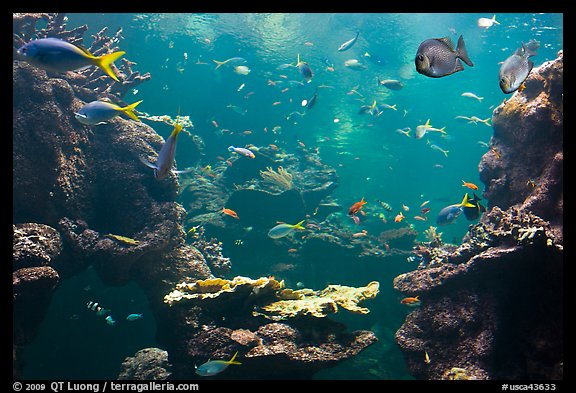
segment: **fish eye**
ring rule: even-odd
[[[424,60],[424,56],[421,54],[420,53],[417,57],[418,61],[422,61],[421,62]]]

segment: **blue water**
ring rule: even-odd
[[[219,156],[228,157],[227,146],[276,144],[292,154],[300,141],[310,148],[319,148],[321,161],[337,169],[340,184],[332,196],[346,208],[364,196],[370,207],[378,199],[388,202],[394,209],[381,230],[412,224],[423,241],[422,231],[435,224],[435,214],[446,205],[460,202],[467,188],[462,187],[462,180],[477,184],[481,195],[483,187],[478,175],[478,163],[488,148],[478,142],[489,143],[493,129],[481,123],[474,125],[454,119],[457,115],[490,118],[493,109],[507,97],[498,86],[498,66],[524,42],[534,38],[542,44],[533,61],[536,66],[554,58],[563,45],[563,16],[559,14],[497,14],[500,24],[484,30],[475,25],[478,17],[492,17],[492,13],[478,14],[311,14],[69,14],[69,28],[87,23],[86,46],[91,42],[89,36],[107,25],[112,33],[122,25],[124,39],[119,45],[140,72],[150,72],[153,78],[125,96],[125,102],[144,100],[137,109],[152,114],[189,115],[195,126],[190,131],[204,138],[205,154],[199,164],[186,155],[193,143],[185,134],[180,137],[176,157],[179,168],[217,163]],[[115,378],[120,359],[154,343],[154,323],[150,320],[139,321],[145,328],[140,338],[88,322],[82,301],[71,304],[68,299],[56,295],[53,303],[66,309],[50,309],[45,326],[57,315],[72,326],[90,323],[89,335],[62,337],[59,350],[46,348],[42,354],[45,370],[38,366],[40,349],[28,358],[28,377],[84,377]],[[373,278],[381,282],[381,293],[369,305],[372,311],[368,316],[337,315],[352,329],[374,329],[381,340],[352,360],[318,374],[316,378],[410,379],[393,336],[408,312],[398,304],[399,296],[391,287],[392,278],[416,266],[393,264],[378,271],[360,272],[350,265],[339,283],[346,285],[364,285]],[[414,59],[419,43],[429,38],[449,37],[455,42],[462,33],[474,67],[465,66],[464,71],[439,79],[426,78],[415,71]],[[394,130],[411,126],[411,134],[428,119],[437,128],[446,127],[447,137],[433,132],[419,140],[402,135]],[[445,241],[459,243],[471,223],[462,216],[454,223],[441,229]],[[252,72],[241,76],[228,67],[216,70],[213,61],[241,56]],[[311,83],[291,83],[304,81],[294,67],[278,69],[282,64],[295,63],[298,53],[315,72]],[[361,105],[374,102],[396,105],[398,111],[386,110],[376,119],[357,113]],[[401,80],[405,87],[396,92],[377,85],[377,78]],[[430,221],[413,220],[422,203],[429,200]],[[368,67],[361,72],[343,66],[347,59],[358,59]],[[346,52],[337,52],[339,45],[353,37],[360,30],[356,44]],[[310,98],[318,87],[317,105],[306,111],[300,102]],[[100,361],[85,364],[84,371],[72,366],[75,356]],[[166,139],[171,130],[166,124],[148,123]],[[286,120],[285,116],[294,111],[307,112],[295,125]],[[480,102],[460,95],[468,91],[485,98]],[[396,225],[392,217],[402,210],[407,219]],[[430,147],[427,141],[449,151],[447,157]],[[126,302],[120,306],[127,312],[141,312],[145,305],[134,311]],[[66,321],[67,314],[82,314],[80,320]],[[234,274],[255,273],[249,269],[235,269]],[[377,64],[368,60],[366,52],[382,61]],[[230,109],[231,104],[244,110],[243,116]],[[219,133],[212,121],[232,133]],[[42,331],[33,345],[42,346]],[[46,365],[58,358],[59,367]],[[186,208],[186,193],[179,200]],[[282,127],[279,133],[270,132],[276,126]],[[55,357],[62,350],[69,356]],[[238,267],[249,263],[237,260]],[[225,253],[233,246],[224,244]],[[123,290],[124,296],[135,291]]]

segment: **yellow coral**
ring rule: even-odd
[[[290,190],[293,186],[293,179],[292,175],[280,166],[276,172],[271,167],[267,167],[265,171],[260,171],[260,175],[265,181],[281,188],[285,190]]]

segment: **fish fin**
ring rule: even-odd
[[[238,355],[238,351],[236,351],[236,352],[231,359],[227,362],[225,363],[230,364],[241,365],[242,363],[235,360],[237,355]]]
[[[457,206],[466,207],[470,207],[475,208],[476,206],[472,204],[468,201],[469,198],[468,193],[466,193],[461,203],[461,204],[457,205]]]
[[[458,40],[456,51],[458,58],[459,58],[465,62],[468,66],[474,66],[468,55],[464,40],[462,35],[461,34]]]
[[[136,106],[140,104],[143,100],[141,100],[122,108],[120,108],[120,110],[132,119],[140,122],[140,120],[136,115],[133,110],[137,107]]]
[[[226,64],[227,61],[221,61],[213,60],[214,64],[215,62],[216,64],[215,70],[219,68],[223,65]]]
[[[435,40],[440,42],[447,46],[451,51],[454,51],[454,46],[453,41],[449,38],[451,37],[444,37],[442,38],[436,38]]]
[[[297,62],[296,66],[298,66],[301,62],[300,58],[300,54],[297,54]]]
[[[430,123],[430,119],[427,119],[427,120],[424,126],[426,127],[430,127],[431,126]]]
[[[455,62],[454,72],[456,72],[464,70],[464,67],[458,57]]]
[[[145,165],[150,168],[153,169],[158,169],[157,166],[149,162],[148,160],[141,156],[139,156],[140,161]]]
[[[126,52],[122,51],[119,51],[103,55],[98,57],[94,57],[94,60],[97,66],[101,68],[105,73],[111,77],[116,81],[119,82],[119,80],[115,74],[110,66],[113,62],[123,56]]]
[[[532,39],[527,43],[525,44],[523,43],[526,58],[527,57],[531,57],[537,55],[536,51],[538,50],[540,46],[540,42],[538,40]]]
[[[294,229],[303,229],[301,230],[307,229],[302,226],[302,224],[306,221],[304,220],[303,220],[298,223],[294,225],[293,226]]]
[[[496,21],[496,15],[493,15],[492,20],[492,22],[498,25],[500,25],[500,22]]]
[[[187,168],[183,170],[172,170],[172,173],[177,174],[183,174],[191,172],[195,169],[193,168]]]

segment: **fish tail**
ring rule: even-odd
[[[294,229],[304,229],[302,230],[306,229],[301,225],[306,221],[304,220],[301,221],[293,226]]]
[[[134,110],[136,107],[136,106],[140,104],[143,100],[141,100],[122,108],[119,109],[126,114],[129,117],[134,120],[139,121],[141,120],[135,115]]]
[[[216,63],[216,65],[215,69],[217,69],[221,67],[222,65],[226,64],[226,61],[221,61],[213,60],[214,63]]]
[[[473,66],[473,64],[468,55],[464,40],[462,35],[461,34],[458,40],[456,51],[457,53],[457,57],[461,59],[463,61],[469,66]]]
[[[465,193],[465,195],[460,205],[460,206],[467,207],[473,207],[471,208],[477,207],[469,202],[469,198],[468,193]]]
[[[296,66],[297,66],[301,63],[300,58],[300,54],[297,54],[297,62]]]
[[[231,364],[240,365],[243,363],[236,361],[235,360],[238,354],[238,351],[236,351],[236,352],[233,356],[227,363],[227,364]]]
[[[449,151],[447,150],[442,150],[442,153],[446,156],[444,157],[448,157],[448,155]]]
[[[443,127],[439,129],[438,128],[438,132],[439,132],[445,135],[447,134],[445,131],[446,126]]]
[[[397,109],[397,104],[393,104],[395,105],[390,106],[390,108],[396,111]]]
[[[111,77],[116,81],[119,82],[119,80],[111,68],[111,64],[125,54],[124,50],[111,53],[103,55],[98,57],[94,57],[94,60],[97,66],[101,68],[105,73]]]
[[[499,25],[501,24],[497,21],[496,20],[496,15],[493,15],[492,20],[492,22],[498,25]]]

